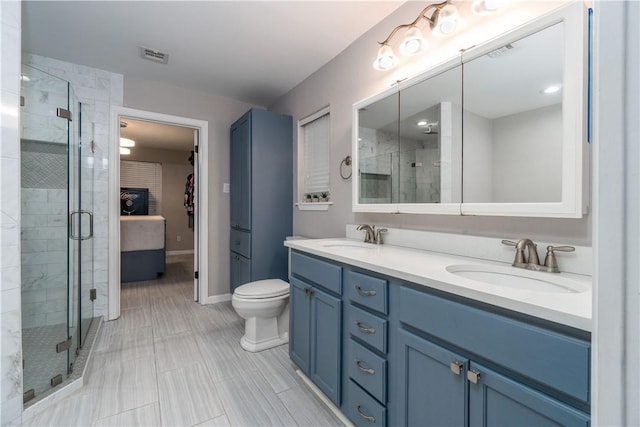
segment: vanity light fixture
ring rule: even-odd
[[[426,20],[433,35],[450,35],[456,31],[460,17],[456,6],[449,0],[443,2],[429,5],[423,9],[413,22],[396,26],[383,42],[377,42],[381,45],[373,65],[374,69],[382,71],[391,69],[399,62],[399,58],[395,55],[390,43],[393,37],[401,30],[406,29],[405,35],[399,47],[399,52],[404,56],[415,55],[425,50],[427,46],[427,42],[418,26],[421,20]],[[475,0],[472,7],[473,12],[480,15],[491,13],[498,9],[501,0]]]
[[[120,156],[121,155],[129,155],[131,152],[130,148],[122,147],[122,145],[119,149]]]
[[[120,147],[135,147],[135,141],[131,139],[121,137],[120,140]]]

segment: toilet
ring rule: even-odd
[[[287,343],[289,339],[289,312],[288,308],[289,300],[289,283],[279,279],[267,279],[244,284],[235,289],[232,298],[232,305],[237,314],[245,320],[245,333],[240,342],[243,349],[252,352],[257,352]]]

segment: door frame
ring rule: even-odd
[[[208,237],[208,126],[207,121],[147,111],[125,107],[112,106],[110,115],[111,143],[108,150],[109,202],[109,252],[108,315],[108,320],[116,320],[120,315],[120,289],[121,285],[120,244],[120,163],[119,144],[120,120],[124,118],[143,120],[192,128],[198,132],[198,152],[196,156],[198,173],[196,187],[196,199],[198,203],[196,217],[198,226],[197,235],[198,247],[194,247],[195,257],[197,257],[199,294],[198,299],[200,304],[206,303],[208,296],[208,251],[209,244]]]

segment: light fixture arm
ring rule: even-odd
[[[427,20],[430,23],[431,27],[435,26],[435,22],[432,18],[434,14],[445,6],[451,3],[451,0],[447,0],[443,2],[436,4],[431,4],[424,8],[414,21],[408,24],[403,24],[398,26],[394,28],[387,38],[382,42],[377,42],[381,45],[387,45],[396,33],[400,30],[404,28],[409,28],[417,25],[418,22],[423,19]],[[425,15],[430,9],[435,9],[430,18]]]

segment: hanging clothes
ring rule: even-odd
[[[194,174],[189,174],[186,180],[184,196],[184,205],[187,211],[188,219],[189,223],[188,224],[189,228],[194,228]]]

